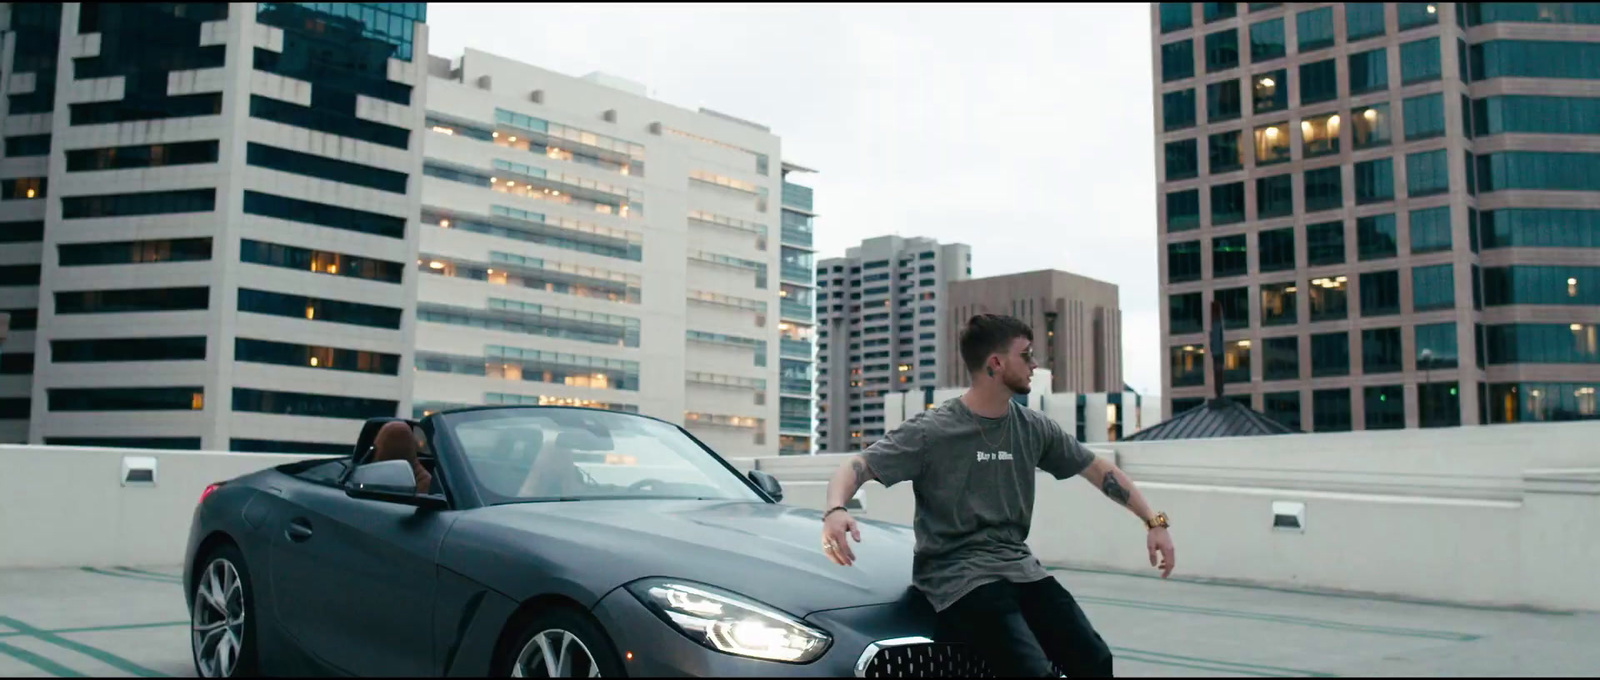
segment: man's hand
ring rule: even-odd
[[[822,536],[822,550],[835,563],[842,566],[851,566],[856,559],[846,539],[847,532],[858,544],[861,539],[857,523],[847,510],[835,510],[824,521]]]
[[[1148,530],[1147,545],[1151,566],[1161,570],[1163,578],[1168,578],[1175,565],[1175,548],[1168,529],[1164,527],[1158,527]],[[1160,556],[1160,561],[1158,565],[1158,552]]]

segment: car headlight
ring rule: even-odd
[[[759,659],[795,663],[807,663],[821,657],[832,640],[828,634],[793,617],[738,595],[708,586],[673,579],[646,579],[629,585],[628,590],[655,613],[686,636],[716,651]]]

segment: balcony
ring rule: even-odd
[[[796,416],[782,415],[780,418],[780,430],[784,432],[799,432],[810,433],[812,424],[810,418],[805,416]]]
[[[812,285],[813,279],[813,269],[810,265],[784,262],[781,268],[781,277],[783,281],[795,283],[808,286]]]
[[[799,378],[783,378],[780,382],[780,388],[783,393],[787,394],[802,395],[809,398],[813,384],[809,379]]]
[[[813,188],[784,182],[782,188],[782,207],[795,209],[810,213],[813,208]]]
[[[813,249],[813,231],[808,228],[792,226],[786,223],[782,227],[782,244],[785,245],[809,249]]]
[[[782,338],[780,342],[780,348],[781,356],[788,358],[796,358],[809,360],[813,358],[813,344],[809,341],[786,338]],[[786,312],[785,317],[789,316]]]
[[[782,298],[780,306],[780,312],[783,319],[791,319],[808,323],[813,322],[813,305],[802,301],[786,298]]]

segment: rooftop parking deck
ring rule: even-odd
[[[1317,593],[1179,580],[1163,581],[1149,576],[1090,570],[1060,569],[1055,574],[1075,595],[1117,655],[1116,673],[1123,676],[1248,676],[1252,677],[1421,676],[1545,676],[1600,675],[1600,614],[1536,612],[1403,602],[1363,596]],[[194,675],[186,636],[187,616],[176,566],[0,570],[0,676],[63,677],[102,676],[169,677]]]

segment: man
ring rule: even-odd
[[[384,423],[374,437],[373,452],[369,462],[382,462],[392,460],[403,460],[409,463],[417,482],[417,494],[428,494],[432,492],[432,476],[419,462],[419,443],[409,424],[398,420]]]
[[[1044,568],[1025,543],[1030,529],[1036,467],[1061,479],[1080,475],[1145,522],[1150,563],[1167,578],[1174,565],[1174,550],[1165,515],[1152,510],[1129,478],[1111,462],[1094,455],[1042,414],[1015,404],[1011,397],[1029,392],[1034,363],[1031,328],[1014,318],[992,315],[972,317],[960,336],[961,357],[972,375],[972,386],[964,395],[915,416],[836,470],[829,484],[823,532],[823,549],[835,563],[848,567],[856,560],[845,535],[861,540],[856,521],[843,506],[870,479],[891,486],[902,481],[912,481],[915,498],[913,582],[938,612],[939,635],[967,643],[986,659],[997,676],[1054,676],[1053,664],[1071,676],[1112,676],[1112,655],[1070,594]]]

